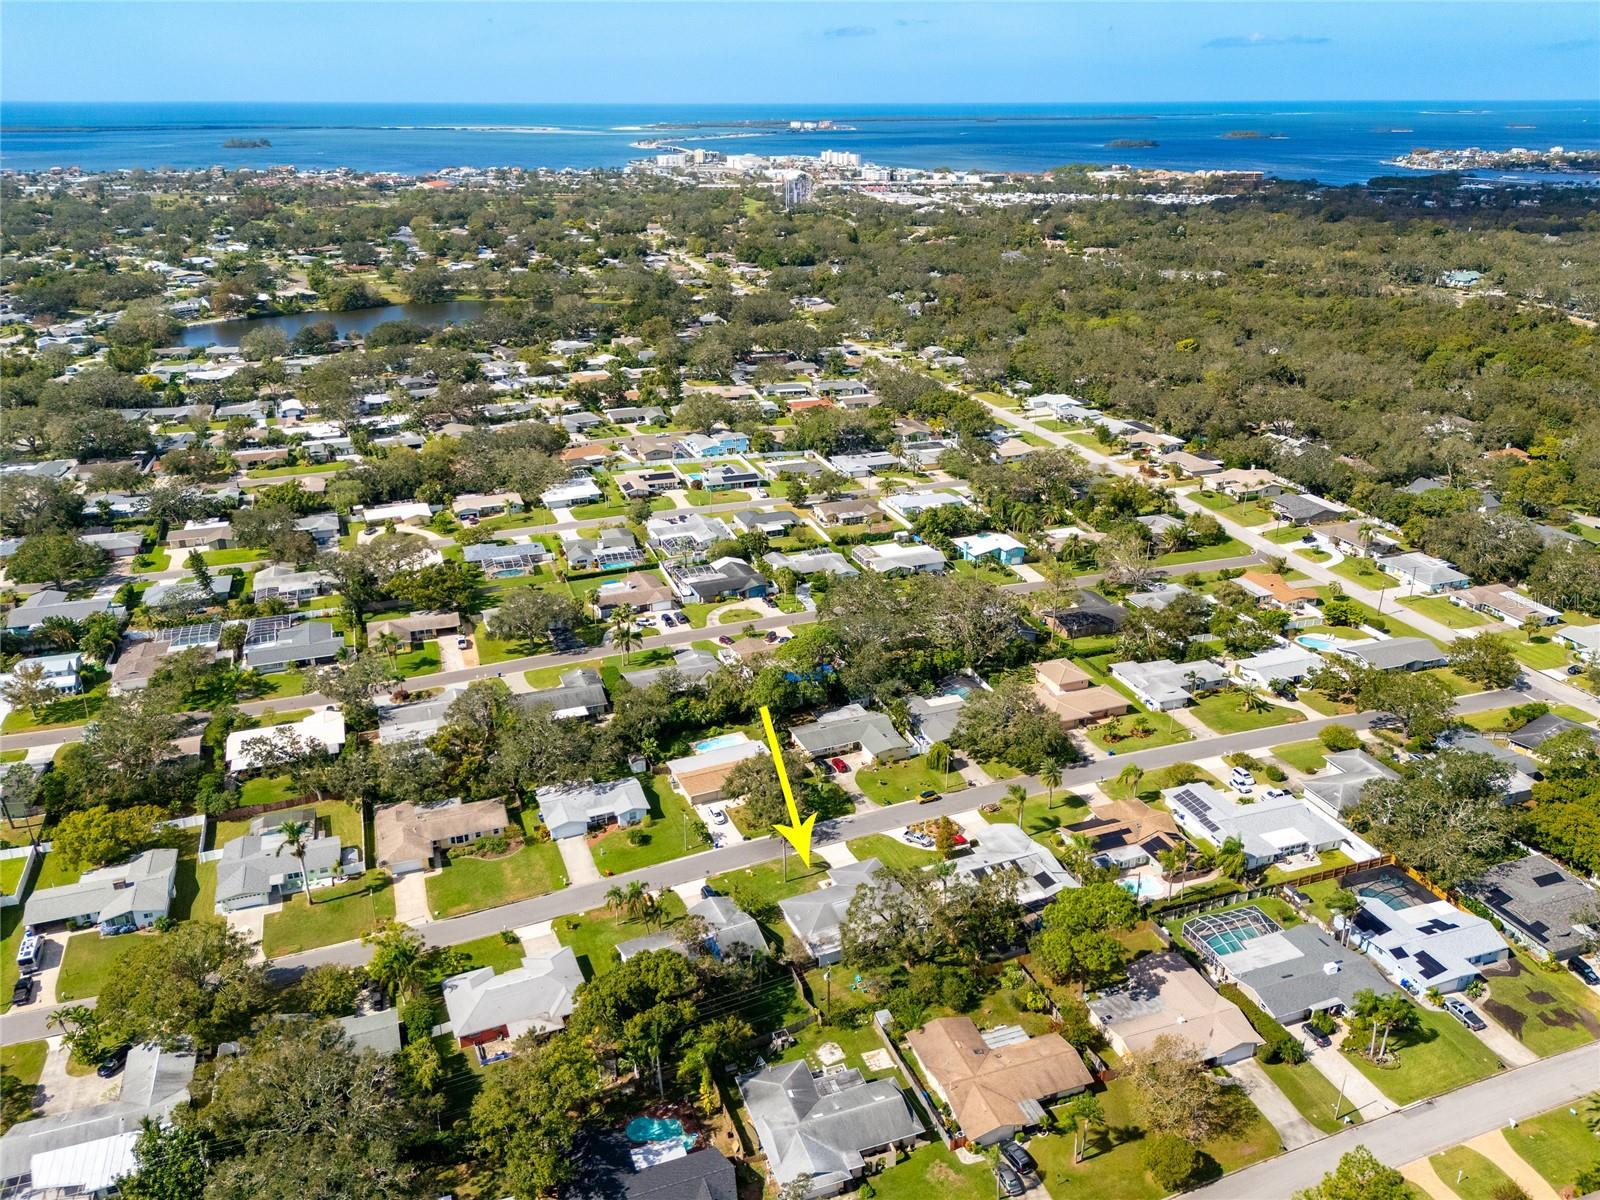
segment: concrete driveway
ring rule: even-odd
[[[568,875],[569,886],[600,882],[602,876],[594,861],[587,839],[583,837],[568,837],[555,840]]]
[[[59,1115],[115,1098],[121,1089],[121,1074],[109,1080],[101,1078],[91,1070],[87,1074],[75,1075],[68,1073],[69,1052],[61,1036],[47,1038],[47,1053],[35,1099],[36,1106],[43,1115]]]

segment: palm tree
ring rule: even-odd
[[[1247,713],[1259,713],[1269,711],[1272,707],[1270,701],[1255,687],[1245,686],[1239,688],[1240,700],[1240,711]]]
[[[400,644],[398,637],[390,631],[386,630],[376,638],[377,648],[390,659],[391,663],[395,660]]]
[[[611,913],[616,914],[622,910],[625,900],[625,893],[621,885],[614,885],[605,892],[604,898],[608,909]]]
[[[1087,1133],[1089,1128],[1104,1123],[1104,1112],[1098,1096],[1086,1091],[1078,1093],[1065,1107],[1064,1114],[1072,1122],[1074,1130],[1073,1157],[1074,1164],[1080,1163],[1087,1146]]]
[[[1055,790],[1063,781],[1063,767],[1061,763],[1052,759],[1046,761],[1038,776],[1045,787],[1047,792],[1047,811],[1053,808],[1053,799]]]
[[[613,615],[611,622],[611,635],[613,644],[621,648],[625,663],[632,650],[636,649],[642,644],[643,636],[635,623],[631,606],[624,606]]]
[[[1340,888],[1331,894],[1326,903],[1331,912],[1344,918],[1344,923],[1341,931],[1343,943],[1347,945],[1349,941],[1349,933],[1353,917],[1361,908],[1360,898],[1353,892],[1347,889]]]
[[[42,622],[38,631],[41,639],[58,649],[69,650],[77,646],[82,636],[82,630],[78,623],[69,618],[61,616],[48,616]]]
[[[1028,795],[1026,787],[1021,784],[1013,784],[1008,786],[1006,794],[1008,799],[1016,803],[1016,823],[1021,827],[1024,807]]]
[[[1382,997],[1378,1003],[1376,1019],[1383,1029],[1383,1038],[1378,1053],[1379,1062],[1387,1057],[1387,1048],[1392,1032],[1413,1029],[1419,1022],[1418,1009],[1404,993],[1394,992]]]
[[[299,861],[303,890],[307,899],[308,907],[314,903],[309,889],[309,877],[306,866],[306,855],[309,842],[313,836],[309,823],[291,820],[280,823],[277,831],[283,839],[275,851],[275,855],[280,855],[286,850]]]
[[[649,896],[643,883],[637,880],[628,884],[622,898],[623,909],[629,919],[635,919],[641,914],[648,902]]]
[[[1236,881],[1243,878],[1247,869],[1247,861],[1241,840],[1237,836],[1229,838],[1211,854],[1211,864],[1225,876]]]

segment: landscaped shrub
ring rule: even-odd
[[[1233,1002],[1249,1020],[1262,1042],[1255,1056],[1266,1063],[1283,1062],[1293,1064],[1305,1061],[1304,1047],[1287,1029],[1249,999],[1235,984],[1225,984],[1217,989],[1223,997]]]
[[[1154,1182],[1166,1191],[1173,1191],[1184,1187],[1196,1176],[1202,1165],[1202,1152],[1188,1141],[1174,1134],[1163,1134],[1147,1139],[1142,1150],[1142,1159]]]
[[[1335,752],[1353,750],[1360,747],[1360,739],[1356,732],[1346,726],[1335,724],[1322,729],[1318,736],[1323,746],[1327,749]]]
[[[1283,769],[1273,764],[1267,764],[1263,769],[1264,776],[1270,781],[1276,783],[1283,782],[1288,778]]]

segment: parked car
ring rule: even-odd
[[[717,825],[726,825],[729,819],[724,810],[718,809],[711,809],[710,813],[713,823]]]
[[[932,789],[925,789],[918,794],[918,803],[928,803],[940,798],[940,793]]]
[[[1302,1027],[1307,1038],[1319,1048],[1327,1048],[1331,1046],[1331,1040],[1328,1035],[1309,1023]]]
[[[717,640],[722,646],[730,646],[734,645],[735,639],[728,635],[720,635]]]
[[[1002,1159],[995,1162],[994,1169],[1002,1189],[1007,1196],[1021,1196],[1028,1190],[1021,1176],[1006,1162]]]
[[[779,639],[777,631],[769,631],[765,634],[764,641],[768,643],[776,643]]]
[[[1474,1032],[1481,1031],[1486,1027],[1481,1017],[1468,1005],[1458,997],[1450,997],[1445,1002],[1445,1008],[1465,1026]]]
[[[636,619],[636,625],[643,627],[652,627],[656,624],[656,619],[653,615],[647,614],[640,614]]]
[[[1574,957],[1568,962],[1569,969],[1583,982],[1591,986],[1600,986],[1600,973],[1596,972],[1592,966],[1580,957]]]
[[[16,980],[13,986],[11,1001],[12,1006],[27,1005],[33,998],[33,994],[35,979],[34,975],[23,975]]]
[[[847,773],[850,769],[848,763],[841,758],[836,757],[829,760],[835,771],[839,773]]]
[[[905,836],[907,841],[924,848],[933,848],[935,845],[935,840],[927,834],[919,831],[908,831]]]
[[[1267,789],[1264,793],[1264,798],[1271,800],[1289,799],[1292,795],[1292,791],[1284,788],[1273,787]]]
[[[131,1045],[124,1045],[112,1051],[103,1058],[96,1070],[96,1074],[102,1078],[111,1078],[121,1071],[125,1065],[128,1054],[131,1049]]]
[[[1566,669],[1566,675],[1573,676],[1581,674],[1584,669],[1581,665],[1575,664],[1569,664]]]
[[[1414,997],[1420,997],[1422,993],[1418,984],[1408,978],[1401,978],[1399,982],[1402,988],[1408,993]]]
[[[700,892],[702,899],[706,899],[713,898],[719,895],[718,891],[713,887],[708,884],[701,886]]]
[[[464,650],[470,647],[470,639],[465,635],[457,635],[455,644],[457,648]]]
[[[998,1149],[1001,1158],[1019,1174],[1030,1174],[1037,1172],[1037,1164],[1028,1151],[1015,1141],[1008,1139],[999,1143]]]

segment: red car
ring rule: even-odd
[[[849,765],[841,758],[834,758],[828,761],[833,769],[839,773],[845,773],[850,770]]]

